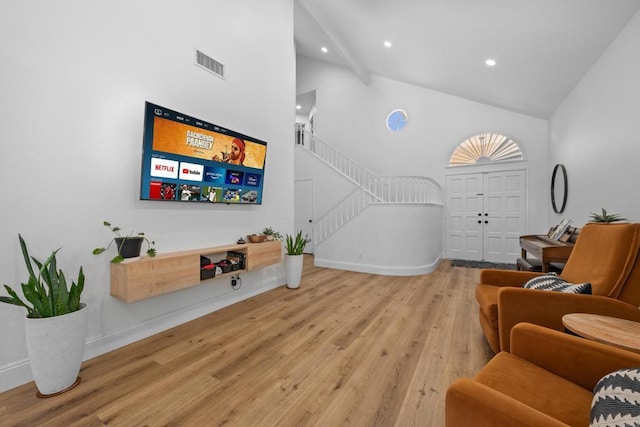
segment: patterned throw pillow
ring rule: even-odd
[[[592,292],[590,283],[574,284],[566,282],[565,280],[555,274],[546,274],[534,278],[525,283],[523,287],[528,289],[543,290],[555,291],[578,294],[591,294]]]
[[[604,376],[596,385],[594,389],[594,394],[591,407],[591,418],[590,427],[597,427],[636,426],[640,425],[640,368],[633,369],[622,369]]]

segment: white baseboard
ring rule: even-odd
[[[335,269],[352,271],[365,273],[385,275],[396,276],[406,276],[426,274],[435,270],[442,258],[439,256],[430,264],[418,266],[395,266],[375,265],[351,262],[347,262],[318,258],[317,255],[314,259],[314,263],[316,266]]]
[[[264,283],[243,292],[232,291],[205,301],[148,319],[131,327],[97,337],[88,338],[85,345],[83,362],[116,349],[179,325],[267,291],[278,287],[284,284],[284,279],[280,277],[273,277],[270,283]],[[33,379],[28,358],[0,367],[0,393],[32,381]]]

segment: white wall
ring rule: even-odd
[[[105,219],[128,230],[144,231],[154,241],[159,253],[233,243],[239,238],[271,226],[283,233],[293,231],[293,126],[295,119],[295,65],[292,0],[201,1],[113,1],[100,3],[77,0],[55,1],[34,0],[7,4],[0,15],[0,94],[0,180],[5,188],[0,217],[0,282],[15,286],[26,277],[16,234],[23,234],[33,255],[44,259],[54,248],[63,247],[57,259],[68,275],[76,276],[79,266],[84,266],[87,281],[83,300],[90,305],[87,358],[284,283],[284,273],[281,265],[243,274],[243,288],[235,293],[226,279],[128,305],[110,296],[109,255],[91,256],[92,248],[104,245],[111,237],[101,223]],[[191,205],[139,201],[139,190],[144,100],[147,100],[238,131],[268,142],[263,206]],[[23,329],[24,310],[3,304],[0,309],[3,343],[0,347],[0,391],[30,380]],[[225,81],[193,65],[196,47],[225,65]]]
[[[589,221],[590,212],[598,212],[604,207],[608,212],[620,214],[633,222],[640,221],[640,199],[637,195],[640,181],[640,169],[636,165],[640,156],[640,48],[640,13],[636,13],[634,17],[554,114],[550,122],[550,159],[547,172],[550,176],[555,163],[563,163],[567,168],[569,190],[566,211],[560,215],[550,214],[550,222],[558,222],[561,217],[571,218],[578,227]]]
[[[434,205],[371,205],[355,219],[345,224],[339,231],[339,239],[331,238],[320,246],[321,250],[315,252],[315,266],[385,275],[406,276],[425,274],[434,271],[442,257],[442,246],[439,237],[442,233],[443,207]],[[337,245],[335,241],[348,242],[348,244]]]
[[[548,151],[547,122],[541,119],[507,111],[439,92],[372,75],[367,86],[345,68],[297,56],[297,94],[315,90],[317,110],[315,116],[316,135],[379,175],[414,175],[432,177],[444,188],[446,174],[485,170],[483,166],[468,168],[447,168],[448,162],[454,149],[468,137],[484,132],[497,132],[512,137],[519,145],[527,160],[511,167],[527,169],[528,185],[528,231],[533,232],[547,231],[548,227],[546,210],[550,210],[549,179],[547,172]],[[295,179],[314,178],[314,217],[318,218],[354,188],[302,150],[296,150]],[[331,248],[324,253],[321,245],[316,253],[324,258],[338,253],[337,248],[351,248],[353,254],[358,251],[355,241],[345,232],[331,237]],[[398,108],[406,109],[409,119],[408,125],[401,132],[391,132],[386,128],[385,120],[389,112]],[[407,251],[412,251],[412,242],[408,243]],[[380,247],[387,244],[380,239]]]

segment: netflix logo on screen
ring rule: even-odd
[[[179,162],[166,159],[155,158],[151,158],[151,168],[150,175],[153,177],[170,178],[174,179],[178,177]]]
[[[180,162],[179,175],[179,179],[183,180],[196,181],[202,181],[204,169],[204,166],[199,164],[195,164],[184,162]]]
[[[245,177],[245,181],[244,185],[249,186],[257,187],[260,186],[261,175],[257,174],[249,173],[247,173]]]

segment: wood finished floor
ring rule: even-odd
[[[444,426],[444,391],[458,377],[474,375],[493,355],[480,332],[474,293],[480,270],[452,266],[444,260],[435,272],[423,276],[393,277],[341,271],[314,267],[310,256],[306,256],[302,283],[298,290],[278,288],[83,363],[81,371],[82,384],[63,395],[47,399],[35,398],[35,385],[31,383],[0,394],[0,425],[7,426],[396,426]]]

